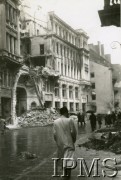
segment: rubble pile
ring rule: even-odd
[[[21,127],[30,127],[41,126],[45,126],[53,123],[55,119],[57,119],[59,117],[59,113],[58,112],[47,109],[48,110],[32,110],[28,112],[27,113],[22,115],[21,117],[18,117],[18,125]]]
[[[121,154],[121,131],[114,133],[108,132],[110,133],[104,133],[99,137],[101,138],[95,138],[97,137],[90,138],[88,142],[83,143],[85,144],[78,145],[84,147],[85,147],[89,149],[102,150],[110,151],[116,154]]]

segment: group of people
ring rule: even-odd
[[[91,128],[93,132],[96,128],[96,122],[98,122],[99,129],[100,127],[101,129],[102,119],[101,114],[97,114],[97,116],[92,112],[90,116],[89,117]],[[78,125],[81,124],[81,126],[86,125],[85,119],[86,115],[84,113],[80,113],[79,111],[78,116]]]
[[[96,115],[92,112],[89,118],[91,126],[92,131],[96,130],[96,124],[98,124],[98,128],[100,129],[102,124],[102,121],[105,120],[105,125],[106,127],[110,127],[117,123],[119,123],[120,120],[121,122],[121,114],[120,110],[119,112],[115,112],[113,111],[111,112],[106,113],[108,114],[104,114],[102,115],[103,114],[98,114]]]
[[[110,127],[115,124],[119,122],[120,120],[121,122],[121,112],[119,111],[115,111],[114,113],[114,110],[111,114],[110,112],[105,115],[105,123],[106,127]]]

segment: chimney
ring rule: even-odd
[[[102,43],[101,48],[101,53],[104,58],[104,45]]]
[[[105,58],[107,62],[108,61],[110,64],[111,62],[111,55],[109,54],[105,54]]]

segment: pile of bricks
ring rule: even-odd
[[[53,124],[54,120],[58,118],[59,118],[60,115],[59,114],[57,111],[53,111],[50,109],[46,109],[48,110],[32,110],[28,112],[25,114],[24,114],[20,117],[18,117],[18,125],[21,127],[30,127],[41,126],[45,126],[51,124]]]
[[[99,138],[97,134],[93,137],[89,138],[89,141],[84,143],[84,144],[79,145],[80,148],[82,146],[88,148],[88,149],[103,150],[110,151],[116,154],[121,154],[121,132],[119,131],[120,132],[116,132],[110,133],[112,132],[100,134],[100,136]]]

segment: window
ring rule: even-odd
[[[60,45],[60,49],[61,57],[63,55],[62,52],[62,45]]]
[[[70,104],[70,111],[73,111],[75,109],[73,107],[73,103],[71,101]]]
[[[89,99],[87,94],[87,102],[88,104],[88,99]]]
[[[35,101],[34,100],[31,104],[31,109],[33,109],[37,107],[37,105]]]
[[[61,73],[63,76],[63,63],[61,63]]]
[[[55,24],[55,29],[57,35],[57,24]]]
[[[90,74],[91,78],[94,78],[95,76],[94,72],[91,72]]]
[[[60,102],[55,102],[55,107],[57,110],[60,109]]]
[[[96,100],[96,94],[92,94],[92,100]]]
[[[51,21],[51,28],[53,32],[53,21]]]
[[[0,74],[1,82],[1,86],[10,87],[11,87],[12,83],[12,77],[11,73],[7,70],[3,70],[5,71],[1,71]]]
[[[66,32],[66,39],[68,42],[68,32]]]
[[[88,74],[89,69],[88,64],[85,64],[85,72],[87,72]]]
[[[76,111],[79,111],[79,103],[76,103]]]
[[[40,44],[40,54],[43,55],[44,53],[44,44]]]
[[[69,42],[71,42],[71,33],[69,36]]]
[[[65,98],[66,98],[66,85],[63,84],[62,87],[62,97]]]
[[[70,65],[68,65],[68,77],[70,73]]]
[[[37,37],[39,34],[39,30],[37,28]]]
[[[64,57],[66,57],[66,47],[64,45]]]
[[[69,48],[67,48],[67,56],[69,59]]]
[[[92,83],[92,89],[95,89],[95,83]]]
[[[67,107],[67,102],[63,102],[63,107]]]
[[[61,36],[61,27],[59,27],[59,36]]]
[[[59,46],[57,42],[56,44],[56,51],[58,55],[59,53]]]
[[[53,52],[55,52],[55,41],[52,41]]]
[[[69,86],[69,98],[72,99],[73,97],[73,87],[71,86]]]
[[[78,99],[78,87],[75,87],[75,98]]]
[[[58,97],[59,97],[59,84],[56,84],[55,87],[55,96]]]

